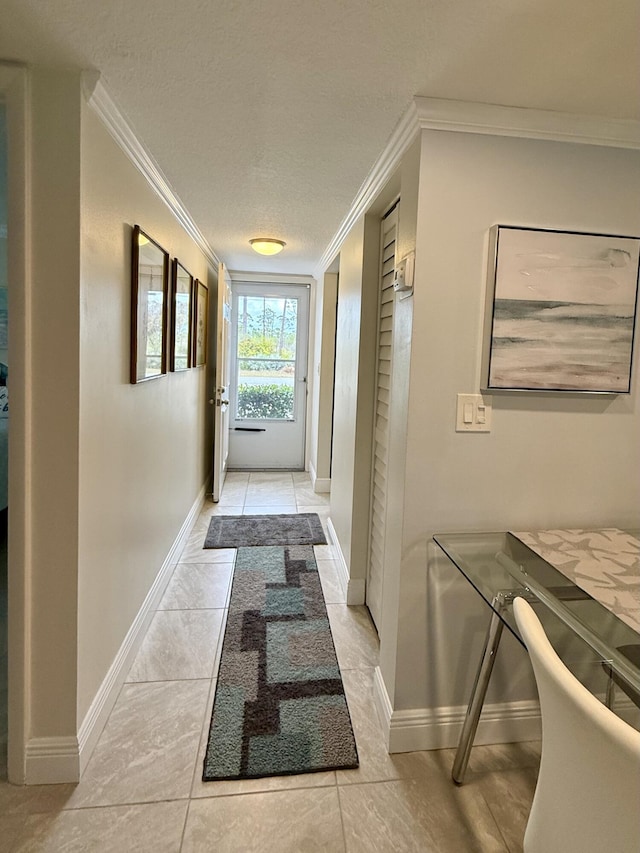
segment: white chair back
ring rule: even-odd
[[[536,614],[523,598],[514,601],[514,612],[519,630],[529,652],[539,693],[542,721],[542,753],[539,776],[524,839],[524,853],[640,853],[640,733],[610,711],[574,677],[555,653]]]

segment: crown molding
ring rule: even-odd
[[[347,214],[320,259],[314,271],[314,278],[321,280],[325,272],[337,255],[344,240],[355,223],[368,209],[375,198],[385,186],[407,150],[416,137],[420,128],[415,104],[411,103],[401,118],[382,152],[360,188]]]
[[[228,274],[233,282],[255,283],[296,284],[301,284],[305,285],[313,283],[314,279],[311,275],[299,274],[286,274],[266,273],[251,271],[247,271],[227,270]]]
[[[158,166],[137,137],[134,131],[116,105],[95,72],[84,72],[83,77],[83,88],[88,105],[92,108],[113,138],[136,168],[140,171],[157,194],[163,200],[180,224],[201,250],[210,263],[217,269],[220,260],[192,218]]]
[[[421,129],[425,129],[526,138],[621,148],[640,149],[640,121],[506,106],[431,98],[414,97],[417,119]]]
[[[315,278],[320,280],[335,258],[348,233],[360,216],[366,213],[372,202],[388,181],[416,136],[421,130],[433,130],[503,136],[631,149],[640,149],[640,121],[514,107],[416,96],[401,118],[384,149],[358,192],[350,209],[322,256],[314,271]]]

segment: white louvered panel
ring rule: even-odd
[[[389,393],[386,388],[382,388],[379,390],[384,391],[383,395],[379,396],[376,402],[376,414],[378,417],[387,418],[388,420],[389,414],[389,403],[388,401]]]
[[[386,477],[386,464],[384,460],[378,455],[376,459],[376,465],[377,469],[376,474],[384,480]],[[382,448],[379,449],[382,451]]]
[[[378,468],[377,472],[381,477],[386,478],[386,448],[382,445],[378,443],[375,443],[374,455],[375,459],[374,468],[377,464]]]
[[[372,510],[372,514],[374,537],[381,555],[383,554],[383,544],[382,532],[384,529],[384,506],[374,503]]]
[[[383,561],[384,543],[381,538],[379,531],[384,528],[380,520],[376,523],[374,522],[373,531],[374,529],[373,537],[371,541],[370,554],[372,561],[380,571],[382,569]]]
[[[395,268],[395,257],[393,256],[386,260],[383,264],[382,270],[382,274],[383,278],[387,277],[392,276]]]
[[[386,232],[386,235],[383,241],[382,259],[383,263],[390,258],[395,258],[395,227],[390,231]]]
[[[393,281],[391,280],[390,286],[383,289],[381,293],[381,302],[384,304],[389,302],[393,302],[394,297],[395,293],[392,285]]]
[[[381,423],[377,426],[375,435],[376,455],[378,457],[386,464],[386,455],[388,448],[388,425],[386,421],[381,421]],[[371,487],[376,488],[375,481]]]
[[[374,537],[371,541],[371,561],[375,563],[382,570],[383,559],[382,548],[382,543],[378,541],[374,534]]]
[[[375,468],[380,476],[386,477],[386,464],[384,460],[378,457],[377,457],[375,461]]]
[[[379,399],[378,400],[376,406],[376,416],[388,420],[389,414],[389,407],[387,403]]]
[[[380,484],[377,484],[374,489],[374,507],[379,505],[381,512],[384,508],[386,503],[386,495],[382,488]]]
[[[384,539],[383,535],[384,529],[384,507],[379,505],[373,507],[372,515],[373,527],[373,540],[376,544],[376,550],[378,551],[381,561],[384,551]]]
[[[381,318],[392,318],[393,312],[393,306],[394,304],[392,300],[382,305],[381,312]]]
[[[390,391],[390,366],[388,363],[385,370],[385,365],[382,366],[378,373],[377,378],[377,383],[380,389],[384,391],[388,394]]]
[[[374,440],[377,446],[379,446],[382,450],[386,450],[388,443],[388,425],[386,420],[380,419],[376,426],[374,436]],[[382,459],[382,452],[376,455],[380,455]]]
[[[372,469],[372,487],[370,517],[369,561],[367,582],[366,601],[375,624],[379,627],[382,607],[387,490],[387,462],[389,435],[390,394],[394,297],[393,283],[395,270],[395,247],[397,220],[397,207],[382,222],[381,237],[380,278],[378,322],[377,357]]]

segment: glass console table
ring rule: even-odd
[[[640,694],[640,667],[620,651],[620,647],[640,645],[640,634],[509,532],[434,534],[434,541],[491,608],[489,624],[452,771],[452,779],[462,785],[504,625],[521,643],[511,605],[517,596],[545,605],[537,612],[543,623],[551,621],[578,636],[594,654],[594,658],[606,664],[611,677],[631,693]],[[638,538],[639,531],[624,531]]]

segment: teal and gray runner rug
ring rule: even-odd
[[[358,767],[357,751],[312,546],[296,545],[238,548],[227,624],[225,633],[203,775],[203,781],[262,777]]]

